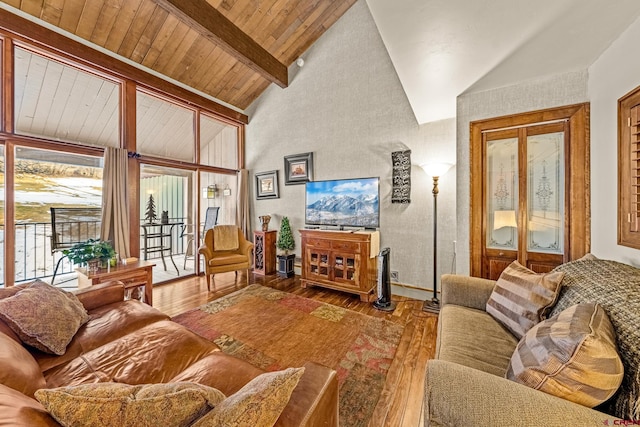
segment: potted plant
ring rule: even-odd
[[[276,245],[277,248],[285,253],[277,255],[278,263],[277,274],[282,277],[294,277],[294,268],[295,254],[289,254],[289,252],[295,248],[295,243],[288,217],[283,217]]]
[[[63,250],[63,254],[74,264],[81,265],[87,265],[89,270],[96,270],[99,263],[106,266],[110,259],[115,256],[115,251],[110,242],[93,239],[88,240],[77,244],[68,249]]]

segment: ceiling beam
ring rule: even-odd
[[[197,29],[204,37],[221,46],[232,56],[258,73],[269,81],[277,84],[284,89],[288,86],[288,68],[240,29],[216,9],[203,0],[157,0],[157,3],[182,19],[189,25]]]

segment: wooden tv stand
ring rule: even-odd
[[[379,231],[344,231],[301,229],[302,265],[301,283],[303,288],[313,285],[359,294],[361,301],[371,301],[373,296],[372,292],[376,288],[377,273],[377,254],[379,250]]]

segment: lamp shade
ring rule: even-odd
[[[497,230],[504,227],[517,227],[515,210],[499,210],[494,212],[494,218],[493,229]]]
[[[426,163],[419,166],[429,175],[433,177],[439,177],[443,175],[451,169],[454,165],[451,163]]]

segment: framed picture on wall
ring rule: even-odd
[[[309,152],[300,154],[285,156],[284,160],[285,166],[285,185],[303,184],[309,181],[313,181],[313,153]]]
[[[255,174],[256,180],[256,198],[259,199],[275,198],[279,198],[278,171],[274,169],[274,171],[263,172]]]

